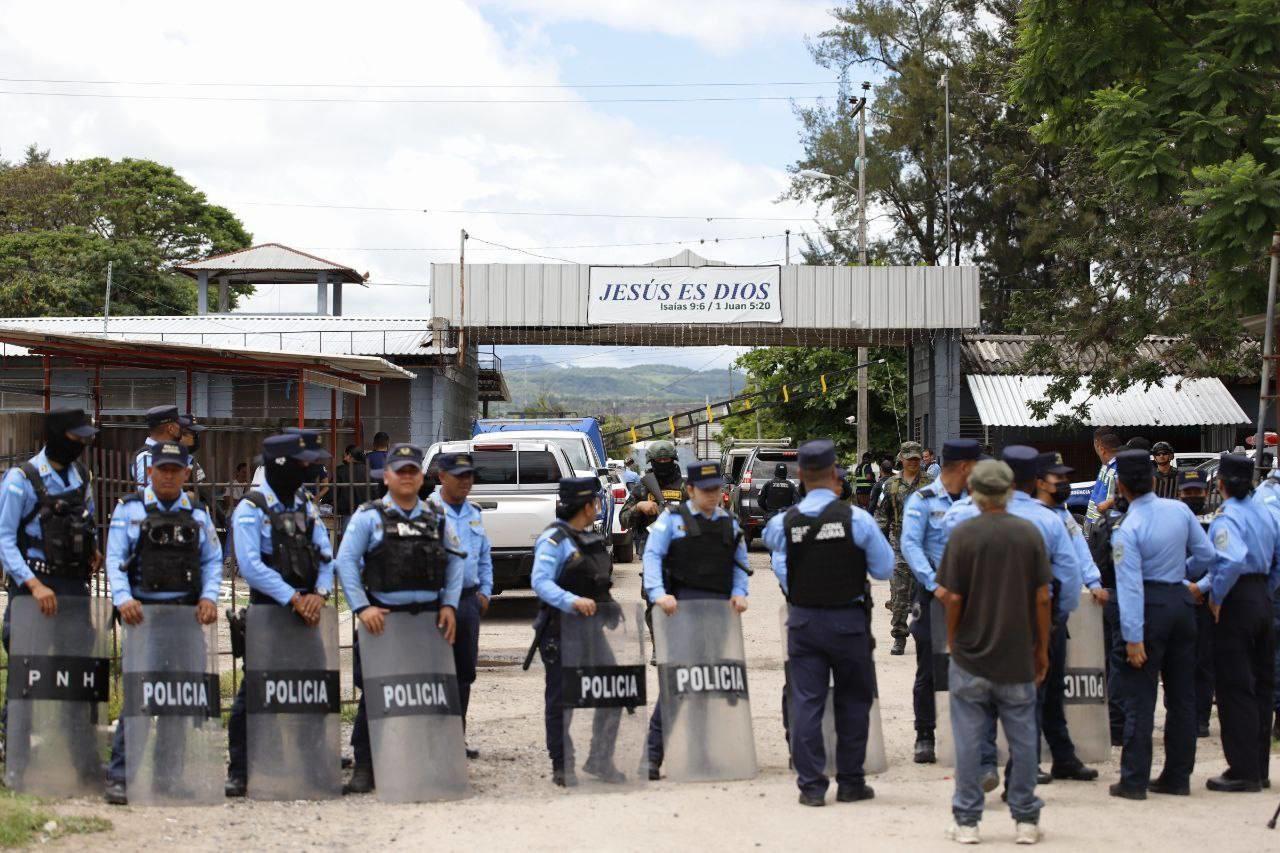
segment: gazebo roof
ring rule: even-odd
[[[203,272],[211,279],[225,278],[231,283],[267,284],[274,283],[316,283],[318,273],[327,273],[330,282],[361,284],[367,279],[367,274],[362,275],[351,268],[278,243],[265,243],[241,250],[211,256],[201,260],[181,264],[176,268],[180,272],[196,279]]]

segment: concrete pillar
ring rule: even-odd
[[[342,306],[342,295],[343,285],[341,281],[334,281],[332,289],[332,316],[342,316],[343,309]]]
[[[317,274],[317,304],[316,313],[320,315],[324,315],[328,314],[328,292],[327,273],[322,271]]]
[[[931,415],[925,441],[939,452],[945,440],[958,437],[960,429],[960,408],[962,381],[960,370],[961,363],[959,334],[955,332],[945,332],[937,337],[931,346],[930,359],[930,403]]]
[[[198,315],[204,315],[208,313],[208,272],[200,270],[197,276],[198,302]]]
[[[221,277],[218,281],[218,307],[219,313],[227,313],[229,310],[229,285],[226,277]]]

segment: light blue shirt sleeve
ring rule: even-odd
[[[486,531],[482,525],[478,532],[479,547],[478,562],[477,566],[479,579],[479,592],[487,598],[492,598],[494,572],[491,551],[491,543]]]
[[[445,584],[440,596],[441,605],[457,609],[464,580],[466,559],[450,554],[446,566],[446,577]],[[458,542],[457,533],[452,519],[445,518],[445,531],[446,541],[452,540]]]
[[[789,592],[787,587],[786,540],[782,514],[777,514],[766,525],[762,538],[771,553],[771,566],[785,595]]]
[[[572,542],[567,539],[558,544],[550,540],[551,531],[545,531],[539,538],[535,545],[531,584],[534,591],[542,601],[562,612],[571,612],[578,597],[562,588],[556,583],[563,565],[573,550]]]
[[[647,601],[653,602],[667,593],[663,582],[662,564],[666,557],[672,540],[674,517],[669,510],[663,510],[660,515],[649,525],[646,545],[642,559],[643,571],[643,590]]]
[[[1221,605],[1241,575],[1245,573],[1247,567],[1246,562],[1249,555],[1247,542],[1236,518],[1223,513],[1212,520],[1209,533],[1217,558],[1211,574],[1200,580],[1201,590],[1205,590],[1206,580],[1214,602]]]
[[[749,575],[747,569],[749,565],[748,547],[740,525],[735,517],[733,523],[738,542],[735,553],[735,565],[731,595],[736,596],[747,597],[749,593]]]
[[[207,511],[201,508],[194,513],[195,518],[201,525],[201,559],[202,587],[200,598],[209,600],[216,605],[218,602],[222,579],[223,555],[221,544],[212,521]]]
[[[105,565],[113,604],[117,607],[134,598],[127,575],[126,564],[133,550],[133,543],[129,534],[133,523],[133,513],[130,505],[122,502],[117,504],[112,514],[108,529]]]
[[[335,570],[333,560],[332,546],[327,528],[320,517],[317,509],[313,503],[308,502],[307,510],[313,521],[312,542],[319,554],[319,563],[316,584],[316,592],[322,595],[327,594],[333,590]]]
[[[895,559],[892,548],[872,517],[864,511],[854,507],[852,530],[854,544],[863,549],[866,555],[868,575],[881,581],[890,578],[894,572]]]
[[[1143,576],[1137,538],[1130,525],[1121,524],[1113,533],[1112,546],[1116,577],[1117,597],[1123,639],[1127,643],[1140,643],[1144,641],[1144,603]]]
[[[251,588],[268,596],[283,606],[287,606],[296,591],[279,574],[263,562],[261,548],[264,518],[263,513],[248,500],[241,500],[233,514],[233,539],[239,572]],[[330,574],[332,576],[332,564],[328,562]],[[270,536],[269,530],[265,535]]]
[[[918,582],[930,592],[936,589],[936,574],[924,551],[924,538],[927,528],[929,511],[927,500],[917,491],[910,495],[904,505],[904,515],[900,537],[900,550],[904,559]]]
[[[362,509],[352,515],[346,526],[335,562],[337,576],[340,581],[351,610],[357,614],[370,605],[362,583],[361,576],[363,556],[368,551],[373,525],[378,523],[377,512],[371,509]]]
[[[20,586],[25,584],[35,576],[18,546],[18,534],[23,516],[35,505],[35,492],[22,472],[16,467],[7,472],[0,484],[2,495],[0,499],[0,559],[8,576]]]

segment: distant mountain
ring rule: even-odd
[[[724,399],[730,392],[730,376],[726,370],[697,371],[673,365],[644,364],[626,368],[553,366],[529,367],[504,372],[512,397],[511,402],[490,408],[495,415],[503,411],[524,411],[542,404],[584,415],[629,415],[663,413],[696,407],[709,398],[713,401]],[[734,371],[732,378],[733,393],[741,393],[745,383],[745,375]],[[509,364],[504,357],[504,369]]]

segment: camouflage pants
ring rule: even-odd
[[[894,639],[905,638],[909,635],[908,619],[915,596],[915,579],[906,563],[900,560],[895,565],[895,569],[890,581],[890,597],[885,606],[891,611],[891,633]]]

